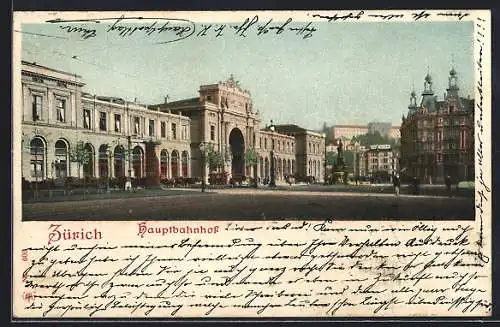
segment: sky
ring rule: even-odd
[[[465,22],[359,23],[340,23],[316,22],[317,31],[305,39],[292,33],[272,34],[258,36],[255,32],[242,37],[226,30],[220,38],[212,34],[202,37],[192,36],[179,41],[162,44],[157,43],[166,40],[166,36],[147,36],[141,32],[124,38],[115,33],[103,33],[108,28],[101,24],[71,25],[97,29],[97,36],[83,39],[79,33],[68,33],[56,24],[26,24],[22,26],[22,59],[82,76],[85,91],[93,94],[114,96],[147,104],[162,103],[167,94],[172,101],[198,96],[199,86],[225,80],[232,74],[242,87],[250,91],[255,109],[259,110],[263,126],[271,120],[278,124],[296,124],[311,129],[320,129],[325,121],[328,125],[349,124],[366,124],[372,121],[387,122],[400,126],[402,114],[406,114],[412,85],[419,96],[423,89],[424,78],[428,71],[433,78],[435,94],[441,99],[448,83],[448,74],[453,64],[460,77],[458,81],[462,96],[473,95],[473,23]]]

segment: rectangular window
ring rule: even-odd
[[[134,117],[134,127],[133,125],[134,130],[134,134],[136,135],[140,134],[140,118],[138,117]]]
[[[212,125],[210,127],[210,139],[211,141],[215,141],[215,127],[216,126]]]
[[[115,125],[115,132],[121,132],[121,115],[117,114],[114,115]]]
[[[66,101],[63,99],[58,99],[60,98],[56,99],[56,120],[59,122],[65,122],[65,109]]]
[[[106,113],[104,112],[100,112],[99,127],[100,130],[102,131],[106,131],[107,129]]]
[[[187,140],[188,136],[187,138],[187,125],[182,125],[182,132],[181,139],[183,140]]]
[[[91,114],[90,110],[86,109],[84,109],[83,112],[83,125],[85,129],[91,129]]]
[[[32,117],[33,121],[36,121],[41,120],[42,101],[42,97],[39,95],[33,95],[32,100]]]
[[[149,122],[149,136],[155,136],[155,121],[150,119]]]
[[[166,124],[165,122],[161,122],[161,137],[164,138],[166,137]]]
[[[177,139],[176,125],[177,124],[173,123],[171,125],[171,131],[172,139],[175,139],[173,140]]]

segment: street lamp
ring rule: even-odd
[[[326,137],[326,133],[322,133],[322,137],[324,138],[324,185],[327,185],[327,146]]]
[[[276,187],[275,176],[275,171],[274,152],[274,135],[273,135],[271,139],[272,146],[271,149],[270,156],[271,160],[270,165],[270,178],[269,187]],[[275,128],[272,124],[270,127],[271,132],[274,134],[275,130]]]
[[[202,192],[205,192],[205,154],[205,143],[203,142],[202,141],[199,145],[200,153],[201,151],[202,169]]]

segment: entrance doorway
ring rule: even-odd
[[[232,161],[231,166],[231,172],[233,177],[239,177],[243,176],[244,172],[244,150],[245,148],[243,135],[240,129],[234,128],[230,133],[229,137],[229,141],[231,152]]]

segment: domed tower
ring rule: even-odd
[[[448,78],[449,82],[447,91],[448,91],[449,95],[451,93],[453,93],[453,95],[458,95],[459,88],[458,85],[458,78],[456,70],[452,67],[449,73],[449,77]]]
[[[434,94],[432,88],[432,78],[429,72],[428,72],[424,79],[424,89],[423,96],[424,94],[428,94],[433,95]]]
[[[449,112],[453,112],[457,110],[462,110],[462,105],[459,97],[458,76],[457,72],[454,68],[453,61],[452,66],[448,78],[448,82],[449,80],[446,97],[447,104],[445,109]]]
[[[410,94],[410,103],[408,107],[409,111],[408,112],[408,117],[412,115],[417,112],[417,108],[416,98],[416,94],[415,90],[412,90]]]
[[[422,93],[422,97],[421,108],[425,108],[429,111],[434,111],[436,106],[436,99],[433,92],[432,87],[433,81],[432,83],[432,78],[429,72],[425,75],[424,82],[424,90]]]

